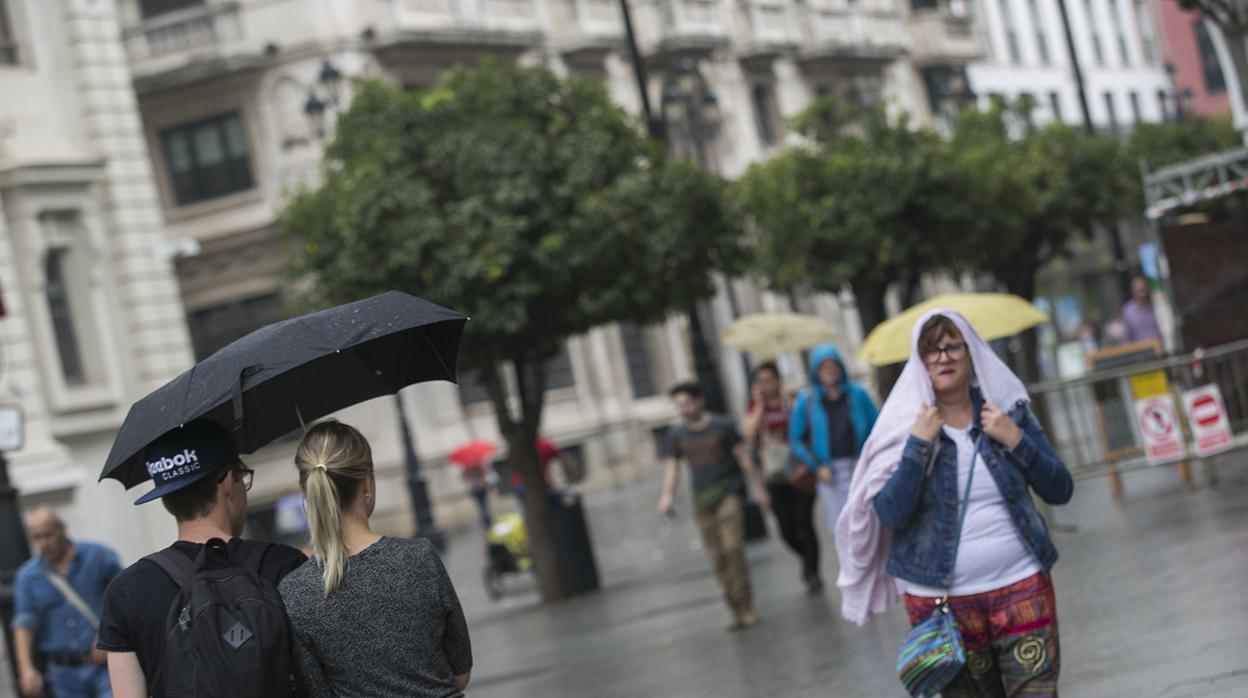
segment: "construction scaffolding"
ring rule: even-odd
[[[1145,214],[1151,220],[1156,221],[1178,208],[1248,190],[1248,147],[1207,156],[1163,168],[1155,172],[1149,172],[1147,164],[1143,162],[1141,166],[1147,208]]]

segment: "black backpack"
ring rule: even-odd
[[[226,543],[220,539],[209,540],[195,561],[169,548],[145,557],[163,570],[181,587],[166,617],[163,665],[163,693],[170,698],[262,698],[291,696],[294,686],[290,630],[285,608],[275,585],[259,575],[261,561],[269,545],[251,542],[241,566],[231,561]]]

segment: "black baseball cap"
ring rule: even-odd
[[[238,458],[238,453],[231,436],[226,429],[215,423],[204,420],[198,420],[165,433],[142,450],[142,456],[147,470],[156,487],[138,499],[136,505],[146,503],[177,491],[235,462]]]

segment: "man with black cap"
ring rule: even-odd
[[[239,538],[246,522],[247,498],[254,472],[242,463],[228,431],[214,423],[199,420],[165,434],[146,448],[142,456],[156,488],[136,501],[136,506],[159,498],[178,523],[178,539],[168,549],[195,561],[207,542],[213,539],[227,540],[230,561],[243,561],[258,543]],[[108,652],[108,666],[115,698],[164,697],[164,671],[187,671],[188,667],[164,667],[167,614],[179,592],[179,584],[154,562],[145,558],[127,568],[110,583],[105,593],[97,647]],[[260,576],[276,584],[307,559],[303,553],[287,545],[270,544],[261,557]]]

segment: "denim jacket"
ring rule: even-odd
[[[911,435],[906,443],[899,467],[874,499],[874,507],[882,523],[894,532],[886,569],[892,576],[929,587],[946,588],[951,587],[957,546],[960,497],[957,474],[957,447],[943,431],[939,435],[941,446],[930,473],[926,471],[935,445]],[[1047,573],[1058,557],[1044,521],[1038,514],[1027,488],[1051,505],[1066,504],[1072,495],[1073,481],[1065,465],[1060,461],[1034,415],[1021,402],[1009,414],[1024,434],[1014,449],[1008,449],[988,436],[979,440],[982,396],[973,390],[974,420],[971,436],[979,441],[979,451],[1004,499],[1020,539]]]

